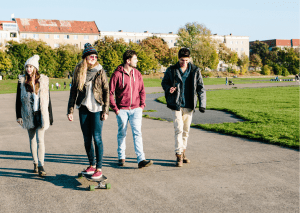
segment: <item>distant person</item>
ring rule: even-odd
[[[190,160],[186,156],[185,152],[187,147],[187,141],[189,136],[190,126],[191,125],[193,112],[194,112],[197,105],[197,95],[199,102],[199,109],[201,113],[204,113],[206,108],[206,91],[204,87],[203,81],[200,69],[196,66],[190,62],[190,50],[186,48],[180,48],[178,55],[179,61],[174,65],[170,66],[165,73],[161,85],[165,92],[165,96],[167,103],[167,107],[172,110],[173,120],[175,132],[175,143],[176,167],[182,167],[184,163],[190,163]]]
[[[226,85],[228,85],[228,77],[226,77]]]
[[[102,66],[97,62],[98,54],[96,50],[92,47],[90,43],[85,43],[81,61],[76,65],[72,82],[72,87],[70,91],[67,116],[69,121],[73,121],[74,105],[76,105],[79,110],[79,117],[81,129],[83,134],[85,150],[89,161],[89,166],[81,173],[90,174],[92,179],[100,179],[102,176],[103,150],[102,133],[103,121],[107,120],[109,112],[109,88],[106,74]],[[95,142],[93,146],[92,140]]]
[[[64,89],[66,89],[66,82],[64,82]]]
[[[71,90],[72,85],[71,81],[69,85],[69,86]]]
[[[57,81],[56,85],[57,91],[59,87],[59,83]]]
[[[51,87],[53,91],[54,84],[53,86],[53,82],[51,86]]]
[[[110,106],[116,115],[118,126],[118,133],[117,137],[118,145],[118,152],[119,166],[125,166],[125,159],[126,139],[128,122],[130,123],[132,131],[135,153],[137,156],[138,168],[149,167],[154,162],[145,159],[145,155],[143,149],[143,144],[141,128],[142,124],[142,113],[145,106],[146,93],[145,92],[144,84],[141,73],[136,69],[137,63],[138,61],[136,52],[132,50],[127,50],[123,55],[123,64],[117,67],[111,77],[109,85],[110,89]]]
[[[295,76],[295,80],[298,81],[299,81],[299,77],[297,73]]]
[[[28,131],[30,146],[31,153],[33,160],[34,168],[33,172],[39,174],[39,176],[45,176],[46,174],[44,167],[45,150],[44,135],[45,132],[53,122],[52,110],[50,97],[49,86],[49,78],[43,74],[39,74],[38,70],[39,70],[39,55],[35,55],[28,59],[25,64],[25,75],[20,75],[17,89],[16,102],[16,113],[17,121],[22,127]]]

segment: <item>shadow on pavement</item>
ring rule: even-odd
[[[9,168],[0,168],[0,177],[20,178],[23,179],[36,180],[48,182],[54,185],[62,187],[67,189],[80,190],[86,190],[86,188],[78,187],[82,184],[73,176],[71,176],[64,174],[58,174],[54,176],[46,176],[42,178],[37,175],[39,174],[36,174],[32,173],[32,170],[23,169]],[[4,170],[6,171],[1,171]]]

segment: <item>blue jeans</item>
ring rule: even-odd
[[[143,150],[143,145],[141,128],[142,124],[142,109],[140,108],[135,108],[137,109],[127,110],[123,110],[121,109],[118,115],[116,115],[118,126],[118,133],[117,137],[118,143],[118,158],[121,159],[125,159],[126,140],[128,121],[129,121],[132,130],[134,146],[135,152],[137,156],[137,160],[138,164],[141,161],[145,160],[145,156]]]
[[[85,149],[87,154],[90,165],[96,165],[97,170],[102,168],[103,156],[103,152],[102,131],[103,121],[100,120],[101,113],[99,112],[94,113],[89,111],[86,107],[87,106],[82,105],[79,109],[79,116],[82,133],[83,133]],[[92,138],[94,138],[95,151],[94,152],[94,147],[92,143]],[[96,154],[96,162],[95,159],[95,152]]]

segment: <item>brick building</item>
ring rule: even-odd
[[[75,21],[57,20],[35,19],[16,18],[15,20],[18,26],[20,39],[27,39],[29,38],[43,41],[53,48],[57,48],[61,44],[70,44],[83,49],[85,43],[89,42],[89,43],[93,44],[95,40],[99,40],[99,31],[97,26],[94,21]]]
[[[280,48],[283,49],[284,47],[288,47],[299,48],[300,46],[300,39],[273,39],[269,40],[263,40],[259,42],[263,42],[269,45],[269,49],[271,50],[276,47],[276,48]],[[251,42],[250,43],[250,51],[251,49],[252,44],[253,46],[254,41],[253,41]]]

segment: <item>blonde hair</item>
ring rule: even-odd
[[[98,65],[98,62],[97,62],[93,65],[88,64],[87,59],[87,57],[85,57],[77,66],[75,70],[75,74],[74,75],[75,79],[74,79],[77,84],[77,88],[81,91],[83,91],[84,86],[86,81],[87,71]]]

